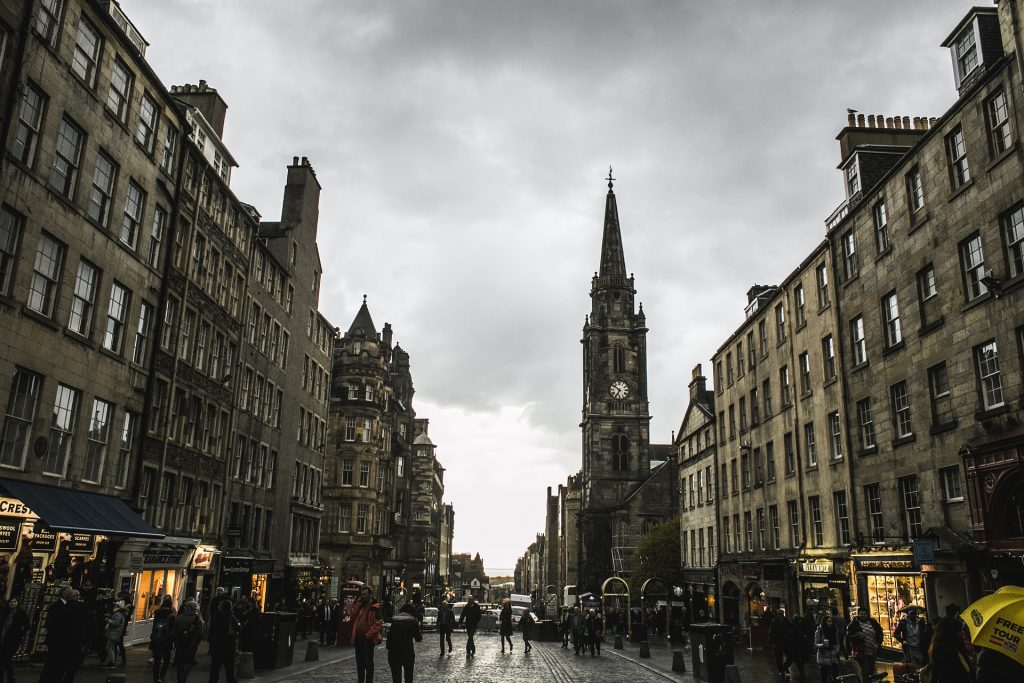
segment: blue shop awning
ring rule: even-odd
[[[0,491],[11,497],[19,500],[27,506],[53,530],[71,532],[158,539],[165,537],[128,507],[125,502],[114,496],[10,479],[0,479]]]

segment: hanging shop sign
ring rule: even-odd
[[[95,543],[95,538],[93,535],[84,533],[73,533],[70,540],[67,544],[68,551],[74,553],[85,553],[92,554]]]
[[[196,549],[192,559],[191,568],[197,570],[210,570],[214,557],[219,551],[213,546],[207,546],[200,545]]]
[[[34,526],[32,544],[33,551],[53,552],[56,548],[57,534],[43,523],[38,521]]]
[[[171,566],[176,567],[183,566],[186,553],[191,552],[192,548],[188,546],[180,546],[160,544],[152,544],[143,552],[144,560],[144,565],[148,567],[164,567]]]
[[[0,550],[12,550],[16,549],[19,538],[22,520],[21,518],[7,517],[0,517]]]
[[[928,538],[921,538],[912,540],[913,563],[918,567],[928,564],[933,564],[935,561],[935,544],[934,539]]]

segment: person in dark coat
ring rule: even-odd
[[[916,607],[906,608],[906,615],[899,623],[894,633],[894,638],[902,645],[905,659],[917,668],[921,668],[928,664],[928,649],[933,635],[931,627],[925,620],[921,619],[920,610]]]
[[[235,670],[235,660],[238,635],[241,629],[240,623],[233,613],[231,604],[229,600],[219,602],[217,611],[211,614],[208,637],[211,663],[209,683],[218,683],[221,668],[224,669],[227,683],[236,683]]]
[[[581,650],[585,650],[586,633],[586,629],[584,617],[581,608],[577,605],[574,609],[568,620],[568,626],[574,650],[575,655],[579,655]]]
[[[513,629],[512,619],[513,614],[510,602],[507,598],[503,601],[501,610],[499,614],[499,634],[503,654],[505,651],[505,643],[508,642],[510,654],[512,651],[512,644],[511,637]]]
[[[524,645],[525,654],[531,652],[532,648],[531,641],[534,622],[534,617],[527,609],[520,618],[518,625],[522,632],[522,637]]]
[[[977,683],[1008,683],[1015,680],[1017,681],[1024,680],[1024,666],[1008,656],[999,651],[981,646],[978,646],[978,664]]]
[[[569,618],[571,613],[568,607],[562,606],[559,623],[559,632],[562,638],[562,648],[567,650],[570,636],[569,627]]]
[[[78,591],[68,587],[61,590],[59,599],[48,609],[46,624],[46,660],[39,679],[40,683],[64,683],[73,681],[82,659],[82,648],[85,643],[86,622],[91,616],[82,605]]]
[[[173,645],[172,631],[176,617],[173,607],[173,600],[171,596],[165,595],[160,606],[153,615],[153,623],[151,632],[149,648],[153,654],[153,683],[162,683],[170,664]]]
[[[225,588],[221,586],[218,586],[215,591],[215,595],[211,600],[209,607],[211,617],[220,611],[220,604],[227,601],[230,605],[231,600]]]
[[[0,681],[14,682],[13,658],[17,653],[29,627],[28,615],[19,606],[18,599],[12,598],[0,612]]]
[[[175,651],[175,663],[178,683],[187,683],[189,674],[196,662],[196,651],[204,635],[204,624],[195,600],[190,598],[184,604],[175,621],[172,633]]]
[[[467,642],[466,646],[467,656],[475,656],[476,649],[474,639],[475,633],[481,618],[481,607],[476,603],[474,595],[470,594],[467,598],[467,603],[464,607],[458,621],[460,627],[465,624],[467,635]]]
[[[332,598],[328,601],[321,602],[317,609],[317,620],[320,642],[321,645],[330,645],[334,644],[336,640],[340,613],[337,598]]]
[[[415,657],[414,642],[422,642],[422,635],[419,621],[416,616],[416,607],[408,601],[392,619],[386,644],[390,669],[393,683],[402,683],[404,670],[404,683],[413,683],[413,676]]]
[[[350,644],[355,648],[356,677],[357,683],[372,683],[374,676],[374,649],[382,640],[382,631],[383,623],[380,610],[380,604],[373,599],[372,588],[365,584],[359,587],[359,599],[347,608],[346,614],[351,620]]]
[[[974,670],[964,648],[960,619],[953,617],[944,617],[937,624],[928,650],[929,654],[928,679],[929,683],[974,683]]]
[[[793,640],[792,625],[785,615],[784,610],[779,610],[777,618],[773,620],[769,627],[768,634],[773,650],[777,671],[781,677],[787,675],[792,662]]]
[[[439,606],[437,620],[437,625],[440,641],[440,655],[445,656],[445,645],[447,642],[447,651],[449,655],[452,651],[452,645],[451,636],[455,626],[455,621],[454,612],[447,601],[442,601]]]
[[[601,639],[603,635],[601,625],[600,615],[592,607],[585,618],[585,623],[586,643],[591,656],[600,655]]]
[[[241,651],[246,652],[254,652],[257,646],[258,626],[260,614],[258,608],[255,603],[245,596],[240,596],[235,610],[235,614],[241,625]]]
[[[304,640],[307,638],[312,629],[312,623],[315,616],[315,609],[311,599],[301,599],[298,609],[297,630],[300,638]]]
[[[804,681],[804,668],[808,663],[813,643],[814,629],[813,618],[809,615],[802,617],[794,615],[791,623],[792,645],[791,662],[796,666],[800,679]]]
[[[831,614],[826,612],[822,615],[820,623],[815,633],[814,642],[817,663],[819,668],[819,677],[820,683],[829,683],[835,679],[839,650],[839,635]]]

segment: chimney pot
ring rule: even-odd
[[[865,115],[863,114],[857,114],[857,126],[860,127],[864,127],[865,125]]]
[[[307,166],[309,165],[308,158],[304,156],[302,158],[302,164],[303,166]]]
[[[885,125],[886,123],[886,128],[892,129],[894,126],[893,116],[892,118],[891,116],[886,118]]]
[[[201,91],[205,91],[207,87],[207,83],[204,79],[200,79],[199,83],[199,87]]]
[[[934,127],[937,121],[936,117],[932,117],[928,119],[930,129]]]
[[[903,124],[904,128],[909,129],[910,129],[910,117],[908,116],[904,116],[903,119]]]
[[[848,117],[848,126],[853,128],[856,124],[855,114],[849,112]]]
[[[896,129],[903,129],[904,127],[902,118],[898,116],[897,115],[894,119]]]
[[[293,156],[293,160],[292,164],[293,166],[297,166],[299,162],[299,157],[297,156]]]
[[[868,115],[867,119],[868,127],[873,128],[875,127],[875,115]]]

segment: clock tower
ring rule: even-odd
[[[609,171],[600,264],[591,284],[591,309],[583,328],[582,497],[578,533],[580,590],[598,591],[603,580],[624,569],[619,559],[630,561],[637,536],[637,516],[629,502],[637,490],[651,475],[651,455],[646,360],[646,323],[642,305],[636,306],[633,276],[627,276],[613,179]]]

